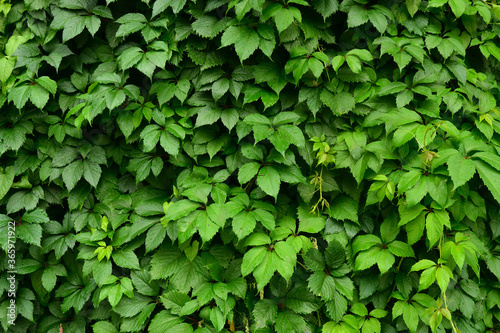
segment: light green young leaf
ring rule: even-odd
[[[338,10],[339,5],[337,0],[313,0],[313,7],[317,12],[323,16],[324,21]]]

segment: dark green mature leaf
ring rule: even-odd
[[[317,0],[313,1],[313,8],[319,13],[323,16],[324,20],[329,17],[337,11],[339,6],[337,0],[330,1],[324,0]]]
[[[256,323],[256,328],[262,328],[266,327],[270,324],[274,323],[278,313],[278,307],[276,303],[268,299],[264,299],[257,302],[252,312],[254,318]]]
[[[344,92],[335,95],[324,89],[321,93],[320,97],[322,102],[331,109],[334,115],[342,115],[354,109],[355,103],[355,99],[350,93]]]
[[[479,175],[497,202],[500,202],[500,173],[496,170],[484,162],[480,160],[473,160]]]
[[[0,171],[0,199],[1,199],[7,194],[13,183],[14,178],[15,174],[14,168],[11,166],[5,168],[1,173]]]
[[[172,0],[156,0],[153,6],[153,10],[152,15],[154,17],[164,11],[170,6],[175,14],[179,13],[182,8],[183,8],[187,1],[187,0],[176,1]]]
[[[358,222],[358,206],[357,202],[353,199],[349,197],[341,195],[336,198],[331,204],[330,202],[330,207],[328,213],[332,218],[340,220],[350,220],[354,222]]]

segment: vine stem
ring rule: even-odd
[[[442,295],[444,304],[444,308],[450,313],[450,317],[449,320],[452,327],[454,333],[458,333],[458,331],[453,320],[452,321],[451,313],[448,308],[447,301],[446,291],[444,291]],[[442,257],[442,251],[443,235],[441,235],[438,245],[439,255],[440,260]]]

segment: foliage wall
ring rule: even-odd
[[[490,1],[451,0],[407,1],[333,0],[43,0],[1,1],[0,6],[0,235],[0,324],[8,332],[363,332],[497,332],[500,327],[500,217],[500,123],[497,109],[500,7]],[[15,259],[15,326],[8,320],[10,261]],[[15,225],[15,245],[9,241],[9,223]]]

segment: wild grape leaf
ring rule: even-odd
[[[489,165],[481,160],[475,160],[473,161],[480,176],[484,183],[492,194],[496,201],[500,203],[500,173]]]
[[[248,182],[258,173],[261,166],[259,163],[255,162],[250,162],[243,165],[242,165],[238,171],[238,180],[241,185],[242,185]]]
[[[355,99],[351,94],[346,92],[342,92],[338,94],[333,94],[327,90],[323,89],[320,96],[322,102],[331,109],[334,115],[341,115],[346,113],[354,109],[355,105]]]
[[[268,327],[269,324],[274,324],[275,320],[278,313],[278,308],[277,304],[273,301],[269,299],[262,299],[256,303],[254,308],[252,312],[253,318],[254,316],[256,328],[261,328]]]
[[[187,1],[188,0],[156,0],[153,6],[152,17],[154,17],[166,10],[170,6],[175,14],[179,13],[185,5]]]
[[[122,251],[118,250],[119,251],[114,251],[112,254],[112,258],[116,265],[127,268],[134,269],[140,269],[139,261],[137,255],[131,250]]]
[[[333,14],[338,10],[339,5],[337,0],[331,0],[333,1],[325,0],[314,0],[313,3],[313,7],[318,13],[322,15],[324,20]]]
[[[65,167],[62,173],[62,177],[65,185],[68,190],[69,191],[70,191],[75,187],[76,183],[80,180],[83,175],[84,169],[83,163],[81,159],[77,160],[76,160]]]
[[[221,227],[215,223],[209,218],[207,213],[206,211],[202,211],[198,216],[196,220],[196,226],[201,237],[203,241],[203,242],[207,242],[213,238],[219,229]]]
[[[250,212],[243,210],[233,217],[232,222],[232,227],[235,234],[237,235],[238,239],[242,239],[250,234],[255,229],[256,225],[256,221],[254,215]]]
[[[99,164],[95,162],[85,159],[83,162],[83,176],[88,183],[94,187],[97,187],[98,184],[100,179],[102,170]]]
[[[8,166],[2,171],[0,171],[0,199],[2,199],[7,193],[11,187],[12,186],[15,174],[14,168],[12,166]]]
[[[276,199],[280,189],[280,182],[281,182],[279,173],[271,166],[265,166],[260,169],[256,182],[259,187],[267,194],[275,198]]]
[[[325,301],[333,300],[334,296],[334,291],[336,290],[335,285],[334,278],[330,275],[323,271],[313,273],[308,280],[308,286],[311,291],[316,295],[321,296]]]
[[[339,220],[350,220],[357,223],[358,221],[358,203],[353,199],[344,195],[340,195],[335,198],[333,202],[330,203],[330,207],[328,210],[328,214],[333,218]]]

